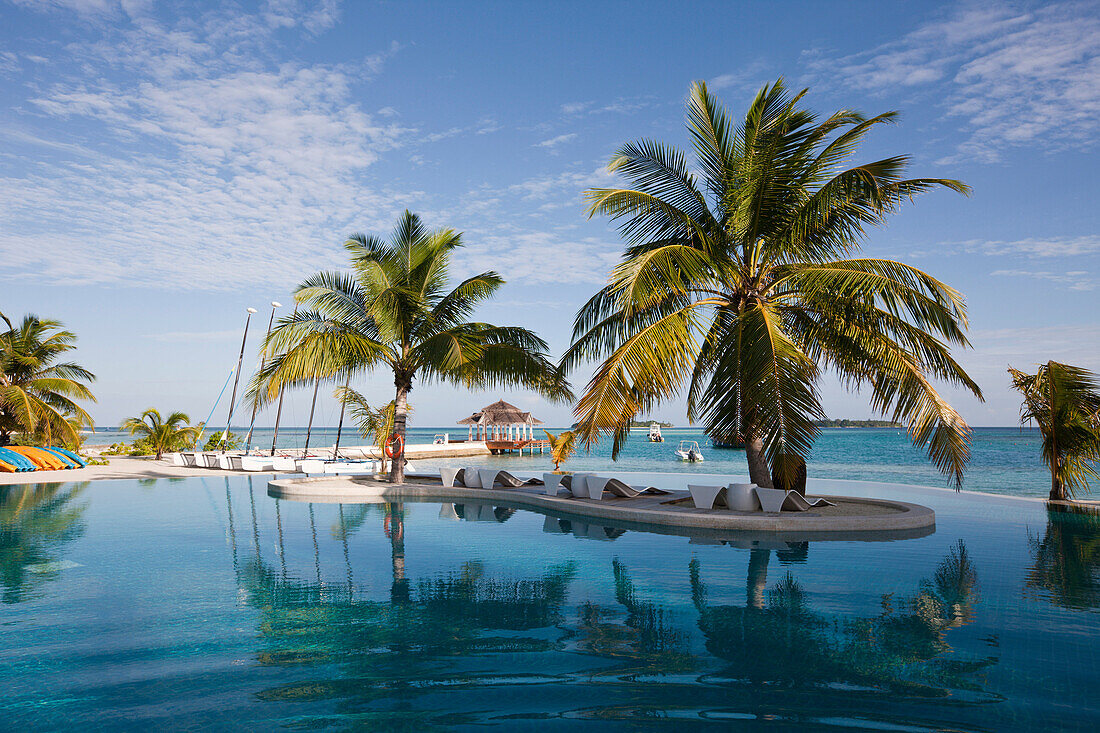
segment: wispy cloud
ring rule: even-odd
[[[1085,291],[1095,289],[1097,285],[1096,279],[1087,271],[1076,270],[1062,273],[1046,271],[1039,271],[1014,269],[992,271],[990,276],[998,276],[1027,278],[1048,281],[1060,285],[1067,286],[1070,290]]]
[[[546,148],[552,150],[558,146],[571,141],[579,136],[575,133],[567,133],[536,143],[534,147]]]
[[[1056,3],[1026,13],[1005,5],[964,7],[946,19],[924,25],[898,40],[863,53],[840,58],[810,55],[810,67],[818,75],[870,90],[886,90],[901,87],[916,90],[935,87],[947,115],[964,119],[969,135],[943,163],[962,158],[994,162],[1008,146],[1023,145],[1091,147],[1100,124],[1100,18],[1090,4]]]
[[[37,144],[73,154],[45,157],[18,173],[0,177],[0,272],[36,271],[44,282],[81,283],[109,282],[185,288],[228,288],[250,283],[289,283],[300,276],[302,260],[329,267],[337,257],[329,242],[352,228],[386,226],[416,192],[397,193],[364,185],[363,174],[383,153],[402,144],[411,131],[366,113],[353,98],[352,87],[377,72],[396,45],[348,66],[266,61],[275,30],[269,18],[221,12],[169,26],[147,17],[106,30],[103,39],[69,46],[71,74],[42,89],[26,106],[28,116],[38,111]],[[294,12],[293,2],[267,5],[281,13]],[[335,12],[335,5],[323,3],[308,12]],[[301,18],[300,26],[322,24],[323,19]]]
[[[609,103],[598,103],[591,101],[578,101],[568,102],[561,105],[561,110],[564,115],[569,116],[608,114],[627,114],[647,108],[653,104],[652,98],[647,96],[641,97],[621,97]]]
[[[994,256],[1017,255],[1040,258],[1084,256],[1100,253],[1100,235],[1083,235],[1072,237],[1029,238],[1017,240],[970,240],[945,244],[946,247],[970,253]]]

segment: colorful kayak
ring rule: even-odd
[[[46,451],[65,464],[66,467],[70,469],[75,469],[81,467],[78,463],[68,456],[61,452],[56,448],[43,446],[42,450]]]
[[[14,466],[20,471],[32,471],[37,470],[37,465],[21,454],[6,447],[0,449],[0,458],[9,464]]]
[[[10,446],[9,449],[23,455],[35,464],[40,470],[61,470],[67,468],[66,464],[62,463],[57,457],[50,453],[39,448],[27,446]]]
[[[19,470],[14,466],[0,459],[0,472],[15,472]]]
[[[87,466],[87,462],[77,454],[65,448],[51,447],[47,449],[56,454],[59,454],[67,457],[76,463],[78,467],[82,468]]]

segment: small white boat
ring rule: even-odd
[[[433,439],[433,445],[448,445],[448,436],[445,434],[436,434]]]
[[[651,442],[663,442],[664,440],[659,423],[653,422],[649,427],[648,440]]]
[[[678,448],[674,453],[680,460],[692,462],[703,462],[704,458],[696,441],[681,441]]]

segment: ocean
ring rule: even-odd
[[[887,428],[854,429],[824,428],[807,463],[810,477],[889,482],[936,487],[949,487],[952,483],[935,469],[924,452],[913,447],[904,430]],[[665,428],[665,443],[649,443],[646,428],[634,430],[616,462],[611,460],[610,439],[595,445],[589,453],[582,449],[562,467],[573,470],[610,470],[691,473],[712,473],[747,474],[744,451],[713,448],[699,428]],[[974,428],[972,454],[963,485],[964,490],[1019,496],[1046,497],[1050,482],[1049,474],[1041,461],[1041,440],[1037,429],[1003,428]],[[527,470],[550,465],[548,455],[502,456],[483,459],[503,468],[511,466]],[[453,439],[466,439],[466,429],[416,426],[409,431],[410,444],[431,443],[436,434],[449,433]],[[694,465],[679,461],[673,454],[680,440],[698,440],[706,461]],[[282,427],[277,447],[301,449],[305,444],[305,427]],[[130,435],[102,427],[86,438],[89,445],[131,441]],[[335,443],[336,428],[313,428],[310,446],[329,447]],[[270,447],[273,433],[271,428],[255,428],[252,446]],[[340,442],[345,445],[359,445],[365,442],[354,429],[345,428]],[[463,458],[431,463],[471,463],[477,459]]]

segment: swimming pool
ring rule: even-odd
[[[1100,712],[1100,516],[1048,510],[1041,502],[904,487],[888,495],[934,507],[937,531],[925,537],[888,542],[739,540],[732,544],[580,523],[507,507],[429,503],[354,505],[277,501],[267,496],[265,477],[174,479],[0,488],[0,728],[104,727],[470,729],[551,729],[580,724],[607,730],[742,723],[773,729],[1002,730],[1096,730]]]

